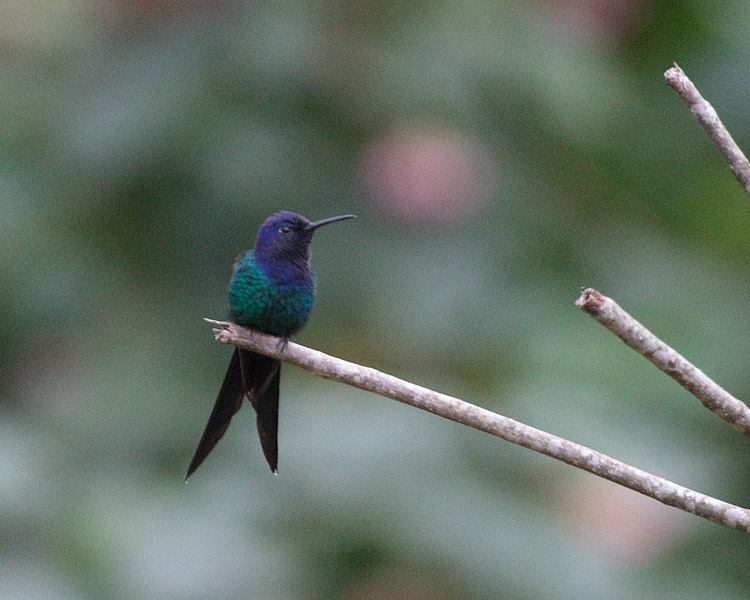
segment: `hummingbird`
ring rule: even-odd
[[[321,226],[356,217],[352,215],[341,215],[313,222],[298,214],[282,211],[267,218],[259,229],[254,248],[238,256],[235,262],[228,289],[228,319],[236,324],[252,328],[281,338],[282,347],[306,324],[313,305],[317,279],[310,265],[310,248],[314,232]],[[197,449],[188,467],[186,479],[197,469],[224,434],[233,415],[241,408],[243,397],[247,398],[257,413],[257,427],[262,450],[272,472],[277,473],[278,453],[277,438],[280,371],[280,361],[245,349],[235,348],[208,422]]]

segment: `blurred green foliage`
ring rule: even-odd
[[[317,599],[746,598],[749,583],[747,538],[453,423],[284,367],[280,477],[267,473],[248,406],[188,487],[182,477],[216,395],[228,358],[201,317],[224,317],[225,290],[234,256],[251,246],[262,218],[282,208],[316,219],[352,211],[359,221],[317,235],[313,256],[320,283],[317,307],[301,342],[449,393],[584,444],[693,488],[745,506],[750,505],[748,443],[675,384],[572,306],[581,286],[598,287],[740,398],[749,395],[746,360],[750,337],[750,214],[746,195],[661,75],[676,60],[713,103],[741,146],[750,148],[748,41],[750,5],[740,0],[714,5],[688,0],[554,0],[481,2],[286,2],[210,0],[9,1],[0,26],[0,269],[0,322],[3,347],[0,427],[0,597],[66,599]]]

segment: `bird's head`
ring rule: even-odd
[[[256,258],[262,262],[280,261],[297,263],[309,261],[310,253],[310,245],[315,231],[318,227],[337,221],[354,218],[354,215],[343,215],[312,222],[300,215],[286,211],[282,211],[267,218],[262,225],[257,236],[255,248]]]

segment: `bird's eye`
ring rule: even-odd
[[[285,234],[290,232],[291,230],[292,229],[288,226],[283,226],[278,229],[279,233]]]

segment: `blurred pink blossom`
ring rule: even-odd
[[[637,24],[642,13],[640,0],[543,0],[550,11],[550,16],[556,25],[561,25],[577,37],[600,43],[617,43],[623,38],[627,36]]]
[[[592,480],[587,482],[578,481],[576,485],[563,490],[561,509],[562,517],[584,541],[613,558],[625,566],[636,566],[648,563],[670,551],[681,542],[688,530],[690,520],[695,518],[663,505],[652,499],[608,482]]]
[[[363,185],[376,208],[392,217],[413,223],[432,222],[449,222],[463,219],[473,214],[492,192],[495,180],[491,168],[492,162],[488,153],[479,140],[463,133],[437,129],[399,129],[374,140],[361,152],[359,170]]]

